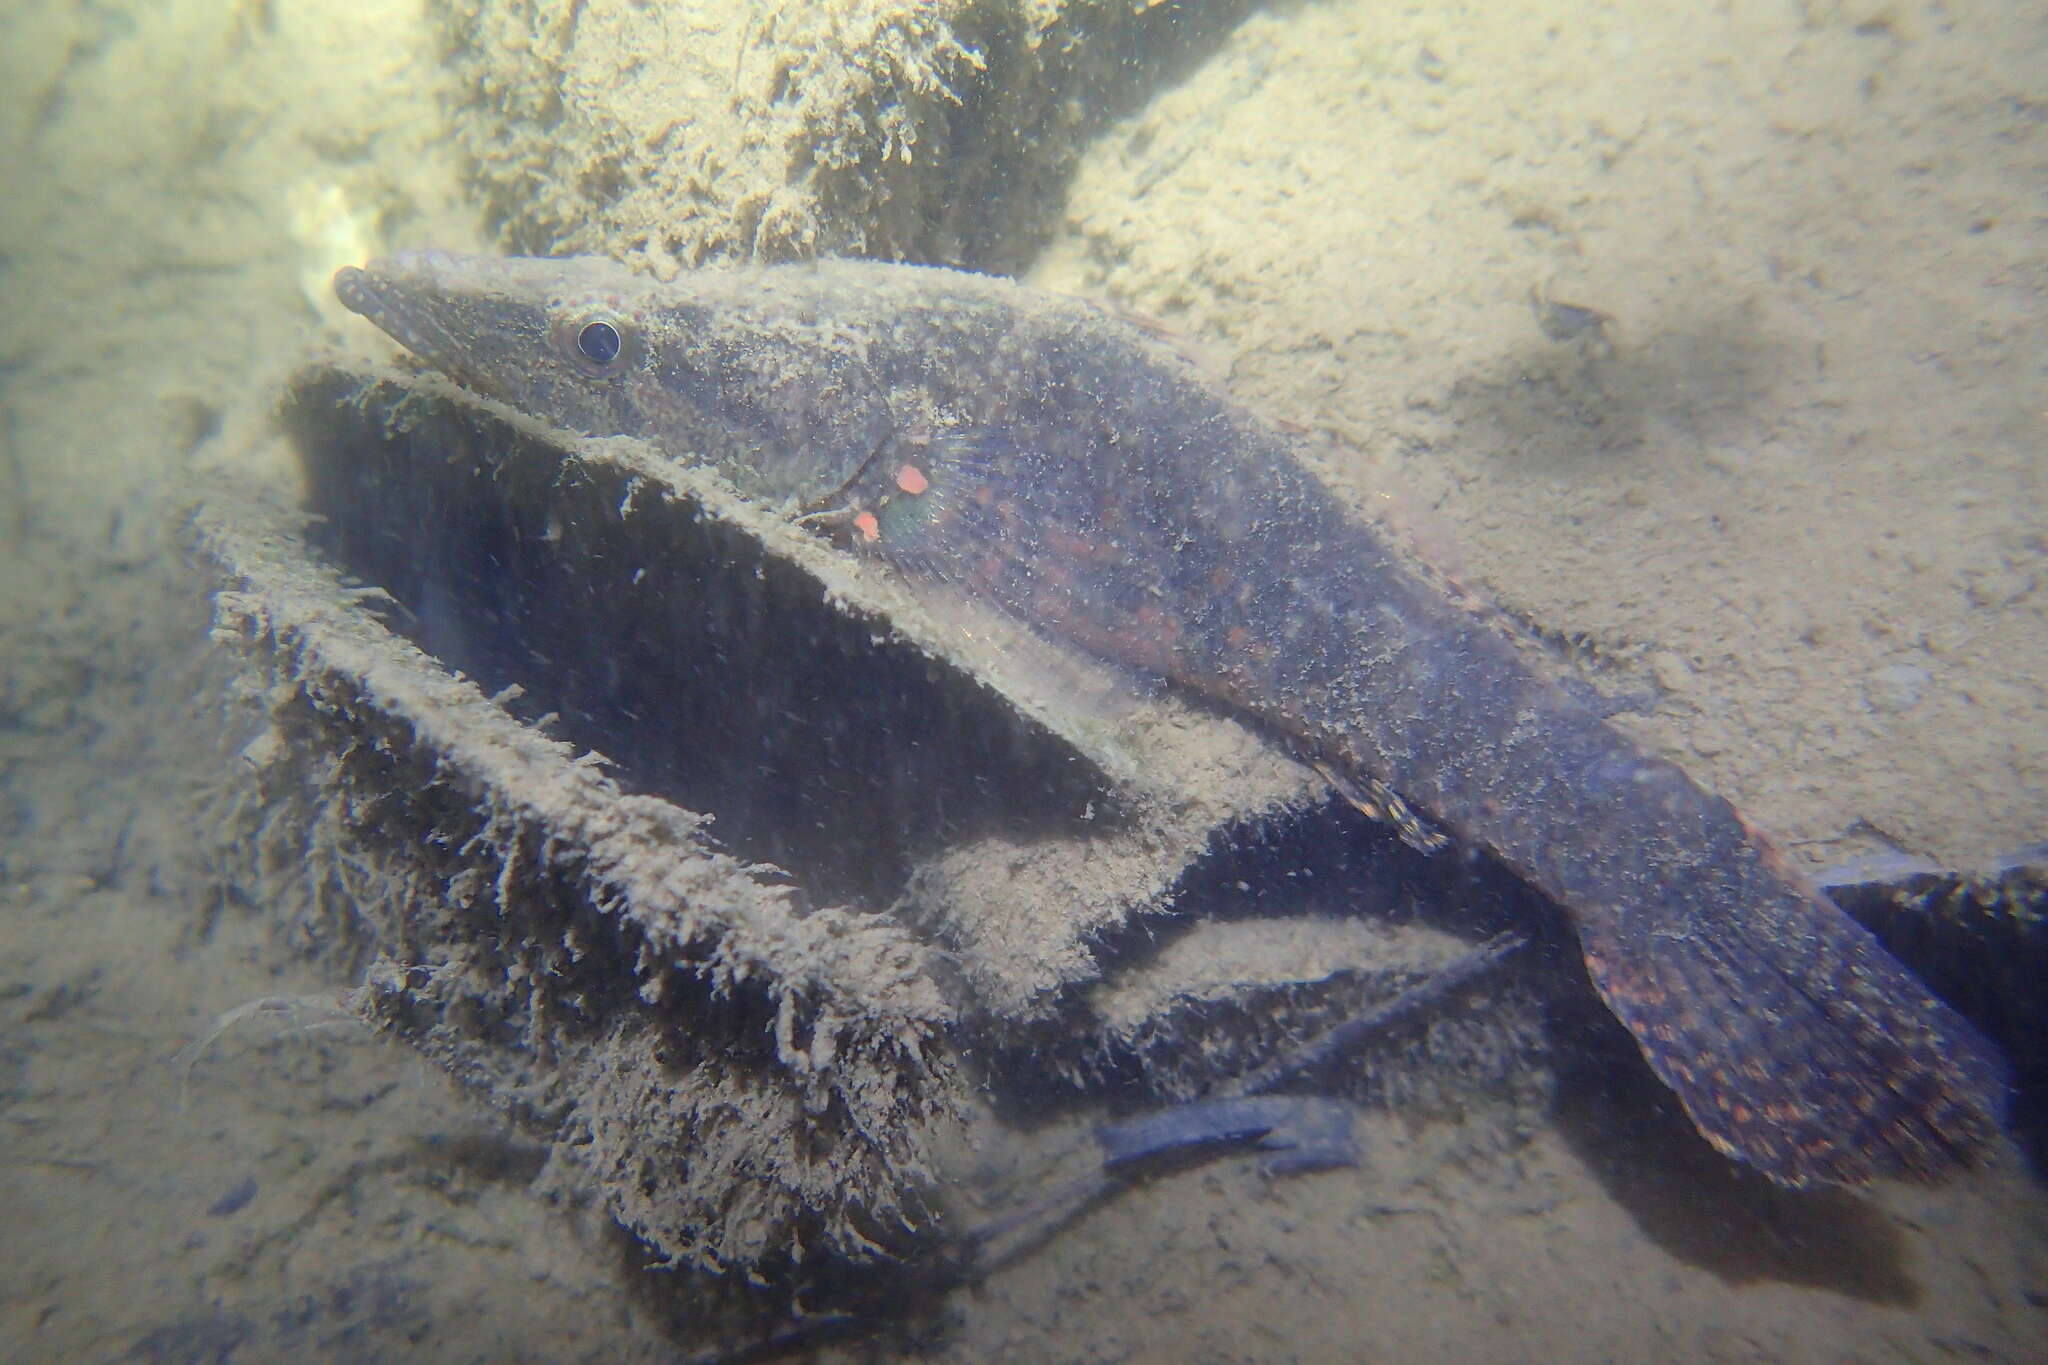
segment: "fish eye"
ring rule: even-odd
[[[622,350],[622,340],[616,328],[604,321],[594,321],[585,325],[577,334],[577,348],[586,359],[599,366],[606,366],[616,359]]]
[[[594,377],[608,377],[625,369],[633,360],[635,335],[627,322],[609,313],[585,313],[560,319],[553,330],[556,349],[577,368]]]

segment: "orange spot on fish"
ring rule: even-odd
[[[1182,623],[1179,617],[1153,604],[1147,603],[1138,610],[1137,617],[1140,624],[1157,635],[1165,647],[1170,647],[1181,635]]]
[[[897,472],[895,481],[898,488],[905,493],[914,496],[923,494],[929,487],[929,481],[925,474],[913,464],[904,463]]]
[[[854,517],[853,524],[866,542],[873,543],[880,539],[880,529],[878,520],[873,512],[864,510]]]
[[[1039,533],[1046,548],[1059,560],[1098,564],[1115,563],[1120,555],[1115,544],[1064,530],[1056,526],[1041,527]]]

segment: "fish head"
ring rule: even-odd
[[[381,328],[414,355],[466,387],[557,426],[592,435],[624,435],[637,425],[628,378],[644,365],[643,328],[632,319],[644,284],[617,263],[599,258],[558,259],[474,257],[434,251],[404,253],[336,273],[333,286],[339,302]]]
[[[833,293],[813,271],[704,268],[664,284],[604,258],[495,258],[421,250],[338,271],[333,284],[338,300],[455,382],[552,426],[589,436],[638,438],[681,462],[717,467],[747,495],[809,507],[823,504],[853,480],[894,428],[884,392],[869,370],[861,332],[834,317]]]

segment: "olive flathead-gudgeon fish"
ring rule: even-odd
[[[1558,904],[1576,932],[1592,983],[1710,1143],[1786,1183],[1935,1175],[1978,1158],[1995,1142],[2005,1089],[2003,1063],[1975,1031],[1804,879],[1769,840],[1670,761],[1646,752],[1540,671],[1487,614],[1311,475],[1290,436],[1221,393],[1158,339],[1090,304],[952,270],[853,262],[697,270],[661,284],[605,260],[494,259],[416,252],[336,275],[339,300],[460,383],[569,432],[643,439],[675,459],[716,467],[742,492],[785,508],[807,526],[891,563],[912,585],[940,583],[990,602],[1042,634],[1206,698],[1278,735],[1363,805],[1381,795],[1494,855]]]

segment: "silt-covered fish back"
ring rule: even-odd
[[[696,272],[664,286],[600,262],[482,261],[436,255],[401,258],[336,278],[341,299],[453,376],[538,417],[579,431],[644,438],[680,459],[719,465],[740,486],[920,578],[988,598],[1043,632],[1253,715],[1356,791],[1386,789],[1502,859],[1561,905],[1578,934],[1594,984],[1713,1144],[1787,1182],[1936,1174],[1978,1155],[1995,1137],[2001,1066],[1976,1033],[1801,878],[1731,806],[1630,741],[1529,667],[1516,645],[1333,497],[1298,461],[1288,438],[1213,390],[1162,346],[1090,306],[955,272],[853,263]]]

